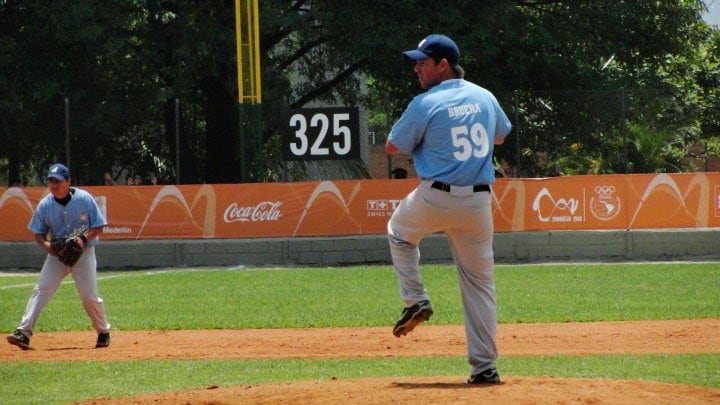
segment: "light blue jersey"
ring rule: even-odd
[[[88,192],[77,188],[71,188],[72,199],[64,206],[57,202],[51,193],[46,195],[39,203],[27,229],[36,234],[45,235],[49,233],[54,237],[65,238],[78,235],[86,232],[90,229],[106,226],[107,222],[94,199]],[[97,243],[97,239],[88,240],[86,247],[91,247]]]
[[[420,179],[429,179],[459,186],[466,186],[482,184],[493,184],[495,180],[493,161],[494,139],[504,139],[511,130],[511,123],[494,96],[487,90],[463,79],[446,80],[414,98],[401,117],[392,128],[388,140],[404,154],[412,155],[416,171]]]

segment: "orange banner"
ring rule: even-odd
[[[354,180],[293,183],[139,186],[97,186],[85,188],[95,197],[110,224],[104,228],[103,239],[161,239],[331,236],[385,233],[387,221],[400,200],[418,184],[416,179],[398,180]],[[686,174],[610,175],[564,177],[540,179],[499,179],[493,188],[493,212],[497,232],[522,231],[685,228],[720,227],[720,172]],[[28,241],[34,239],[26,227],[38,202],[48,192],[46,188],[0,188],[0,241]]]

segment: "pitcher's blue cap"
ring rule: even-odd
[[[431,34],[422,40],[418,45],[417,49],[403,52],[404,55],[408,58],[415,61],[425,59],[431,57],[439,60],[445,58],[453,65],[457,65],[459,62],[459,48],[452,39],[444,35],[438,34]]]
[[[65,180],[71,177],[69,169],[65,165],[58,163],[52,165],[49,169],[47,178],[54,178],[60,180]]]

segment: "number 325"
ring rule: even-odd
[[[332,132],[330,132],[330,120],[326,114],[322,113],[315,113],[310,119],[309,127],[306,116],[298,113],[290,116],[289,126],[297,129],[293,132],[295,140],[290,142],[289,147],[292,154],[298,156],[307,156],[309,147],[309,155],[314,156],[328,156],[331,152],[328,146],[322,146],[327,144],[326,137],[330,134],[337,139],[331,141],[332,151],[337,156],[347,155],[351,149],[351,131],[349,127],[343,123],[350,120],[350,114],[346,113],[340,113],[332,114]],[[310,128],[317,128],[311,132],[317,134],[314,140],[310,146],[310,139],[312,136],[307,133]]]

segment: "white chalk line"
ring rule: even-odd
[[[185,268],[181,269],[175,268],[160,269],[144,271],[136,271],[134,270],[122,272],[116,274],[96,277],[98,281],[120,278],[136,277],[157,275],[174,272],[189,272],[206,271],[210,270],[215,271],[225,271],[248,270],[252,269],[244,266],[234,266],[236,267],[222,268]],[[12,284],[4,286],[0,286],[0,291],[16,288],[34,287],[36,282],[31,283]],[[39,273],[0,273],[0,276],[38,277]],[[68,273],[68,279],[61,282],[61,285],[66,284],[75,284],[72,278]]]

